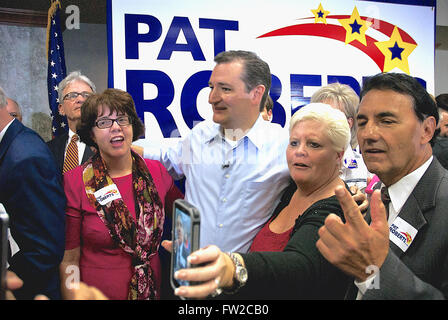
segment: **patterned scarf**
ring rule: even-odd
[[[105,163],[98,152],[88,161],[83,166],[83,180],[87,196],[91,204],[96,210],[100,218],[109,230],[112,239],[126,252],[132,256],[133,273],[131,278],[128,296],[128,300],[142,300],[155,299],[158,295],[156,290],[153,271],[150,265],[150,260],[157,252],[162,237],[164,218],[164,209],[147,166],[143,159],[131,150],[133,159],[132,172],[132,184],[135,192],[136,212],[136,224],[121,197],[106,203],[96,198],[95,192],[109,186],[113,189],[114,183],[108,173]],[[115,191],[108,192],[114,194],[119,190]],[[97,201],[103,202],[103,206]]]

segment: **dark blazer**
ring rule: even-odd
[[[59,265],[64,255],[65,233],[65,208],[66,202],[60,178],[60,174],[57,169],[52,154],[40,136],[32,130],[24,126],[21,122],[14,120],[7,130],[0,144],[0,200],[10,217],[10,227],[12,236],[21,250],[9,259],[10,269],[15,272],[24,282],[23,287],[14,293],[18,299],[32,299],[37,294],[44,294],[53,299],[60,299]]]
[[[69,136],[68,132],[51,140],[47,142],[47,144],[53,154],[57,164],[60,172],[62,173],[64,163],[66,146]],[[89,146],[86,146],[82,159],[81,164],[85,163],[94,153]]]
[[[412,299],[441,299],[448,298],[448,172],[441,165],[435,156],[429,167],[422,177],[405,203],[398,215],[419,231],[405,253],[391,241],[390,249],[385,261],[379,271],[379,289],[370,289],[364,294],[363,299],[382,299],[386,300],[395,299],[407,300]]]
[[[448,137],[442,137],[438,136],[435,141],[435,143],[432,149],[433,149],[433,155],[437,157],[437,158],[441,164],[445,169],[448,169]]]

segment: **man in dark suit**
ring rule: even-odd
[[[18,299],[31,299],[38,294],[43,294],[53,299],[60,299],[60,284],[58,268],[64,254],[65,236],[65,209],[66,201],[60,179],[60,174],[57,170],[52,154],[40,136],[32,130],[26,127],[19,121],[11,116],[6,108],[6,96],[0,87],[0,201],[4,206],[10,218],[10,227],[11,233],[20,250],[9,259],[10,270],[14,272],[23,280],[24,284],[15,294]]]
[[[448,181],[448,173],[432,154],[432,145],[439,115],[435,103],[423,87],[413,78],[404,74],[383,73],[372,77],[364,84],[357,117],[358,125],[358,139],[363,157],[369,171],[375,173],[382,181],[382,191],[376,190],[372,196],[370,212],[366,222],[353,202],[343,189],[336,192],[345,214],[345,223],[331,214],[325,224],[319,231],[320,238],[317,243],[317,247],[326,259],[355,278],[355,282],[348,294],[349,299],[443,299],[448,297]]]
[[[436,103],[438,107],[439,113],[439,124],[438,129],[439,133],[436,139],[435,143],[433,147],[433,153],[437,158],[444,168],[448,169],[448,94],[441,94],[436,97]]]
[[[69,129],[66,133],[47,142],[47,143],[55,158],[59,168],[60,172],[64,173],[72,169],[76,166],[85,162],[93,155],[93,151],[84,143],[75,137],[73,142],[76,146],[75,162],[72,166],[66,160],[67,150],[69,150],[69,145],[76,133],[76,127],[81,115],[81,107],[85,100],[96,91],[95,86],[92,81],[78,71],[73,71],[67,77],[60,82],[58,86],[59,113],[66,116]]]

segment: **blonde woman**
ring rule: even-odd
[[[202,281],[201,285],[183,286],[176,289],[175,294],[184,297],[200,297],[214,296],[221,293],[235,294],[234,298],[263,299],[343,299],[348,282],[347,277],[327,262],[317,249],[315,244],[318,239],[318,231],[328,214],[335,213],[343,219],[343,212],[334,194],[335,188],[340,185],[347,187],[343,180],[338,176],[344,151],[350,141],[350,131],[346,118],[342,112],[324,104],[310,104],[297,111],[290,121],[290,138],[286,153],[289,170],[292,182],[284,195],[273,219],[269,221],[256,238],[253,244],[258,248],[263,247],[269,252],[251,252],[246,254],[224,253],[216,246],[211,246],[198,250],[188,257],[193,264],[207,263],[205,266],[177,271],[176,276],[179,280]],[[169,249],[172,244],[165,241],[162,245]]]

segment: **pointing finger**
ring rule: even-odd
[[[346,188],[342,186],[338,186],[335,190],[336,196],[343,210],[346,222],[353,226],[354,228],[359,229],[366,227],[367,225],[356,203],[353,199],[350,194],[346,189]]]
[[[388,225],[386,208],[381,200],[381,194],[379,190],[375,190],[372,195],[371,202],[371,222],[370,226],[375,229],[379,231],[381,230],[383,233],[388,234]]]

